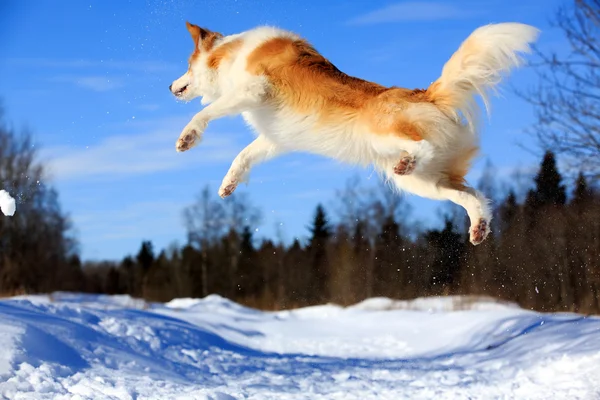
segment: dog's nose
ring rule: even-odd
[[[172,85],[173,84],[169,85],[169,90],[172,91]]]

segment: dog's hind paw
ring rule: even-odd
[[[394,173],[398,175],[407,175],[411,174],[414,170],[416,166],[416,158],[412,155],[406,152],[405,152],[402,157],[398,164],[394,167]]]
[[[486,238],[490,232],[489,223],[482,217],[475,226],[471,227],[470,236],[470,241],[473,245],[477,245],[483,242]]]

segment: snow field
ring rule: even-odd
[[[55,293],[50,296],[22,296],[0,300],[0,396],[12,399],[422,399],[600,399],[600,318],[569,314],[540,314],[497,302],[469,300],[463,310],[449,311],[459,298],[427,298],[404,302],[378,298],[345,308],[334,305],[324,305],[282,312],[259,312],[214,295],[203,299],[176,299],[166,304],[148,303],[125,296],[107,296]]]

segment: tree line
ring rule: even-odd
[[[201,190],[195,202],[183,211],[187,240],[185,246],[157,250],[150,241],[143,241],[139,249],[120,261],[80,262],[68,216],[60,208],[56,191],[44,183],[43,166],[36,162],[35,147],[26,133],[19,135],[5,123],[0,128],[0,180],[5,188],[18,198],[18,210],[13,218],[0,218],[0,294],[48,292],[62,290],[131,295],[153,301],[166,301],[178,297],[202,297],[215,293],[244,304],[265,309],[281,309],[333,302],[346,305],[376,296],[404,299],[432,295],[469,294],[492,296],[517,302],[524,307],[545,311],[600,312],[600,194],[582,173],[570,186],[558,169],[555,154],[547,150],[529,187],[509,185],[503,192],[492,165],[486,166],[478,185],[495,204],[491,235],[482,245],[472,246],[468,240],[468,219],[462,210],[448,202],[439,227],[426,229],[424,224],[414,218],[406,199],[384,184],[368,187],[354,177],[337,193],[335,203],[328,207],[318,204],[309,225],[306,240],[296,239],[291,243],[254,236],[262,214],[243,191],[225,200],[218,198],[208,186]]]
[[[569,194],[557,168],[554,154],[548,151],[544,156],[531,189],[523,194],[511,188],[494,209],[493,233],[481,246],[471,246],[467,236],[468,221],[458,208],[450,205],[439,228],[422,229],[422,224],[412,220],[405,200],[386,187],[367,188],[353,181],[337,196],[336,215],[330,214],[322,204],[316,207],[305,242],[297,239],[288,245],[269,239],[256,240],[253,235],[258,211],[249,205],[249,199],[234,198],[224,207],[221,199],[211,197],[209,187],[203,190],[196,203],[184,211],[187,220],[188,242],[185,246],[156,252],[150,242],[143,242],[138,252],[119,263],[101,263],[83,268],[92,292],[125,293],[157,301],[167,301],[176,297],[200,297],[216,293],[241,303],[265,309],[281,309],[332,302],[348,305],[376,295],[405,300],[420,296],[461,294],[486,295],[517,302],[524,307],[544,311],[600,312],[600,195],[588,183],[584,175],[579,175]]]

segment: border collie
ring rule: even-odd
[[[201,97],[204,108],[194,116],[183,130],[176,143],[176,151],[187,151],[200,141],[209,122],[220,117],[240,114],[256,133],[256,139],[238,154],[222,182],[219,192],[220,197],[229,196],[248,175],[254,165],[286,152],[304,151],[363,166],[371,165],[397,188],[428,198],[451,201],[465,208],[471,221],[470,242],[476,246],[487,237],[492,216],[487,198],[466,183],[465,177],[479,149],[477,130],[479,110],[475,95],[481,95],[487,110],[488,104],[487,94],[500,82],[502,75],[521,64],[519,53],[528,53],[539,32],[535,27],[519,23],[500,23],[479,27],[464,41],[443,67],[440,77],[426,89],[409,89],[398,87],[388,87],[347,75],[335,66],[304,39],[291,32],[271,27],[259,27],[242,33],[226,36],[189,23],[187,27],[195,45],[190,58],[187,72],[170,85],[170,91],[179,99],[186,101]]]

